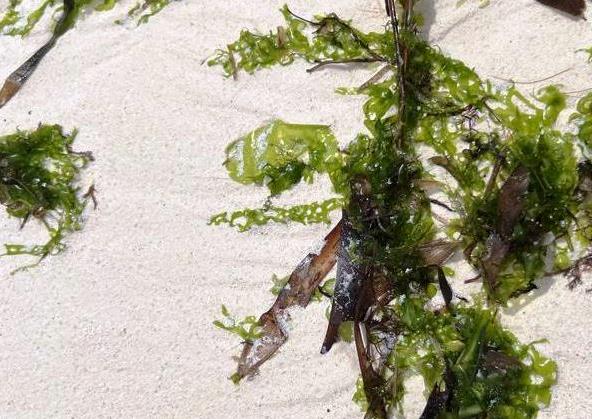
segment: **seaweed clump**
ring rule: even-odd
[[[65,249],[64,239],[67,234],[80,230],[83,223],[83,212],[89,199],[94,200],[93,187],[82,197],[76,183],[80,171],[93,160],[91,152],[76,152],[71,148],[77,133],[66,134],[59,125],[40,125],[35,131],[21,131],[0,137],[0,202],[6,209],[7,215],[18,218],[22,229],[32,218],[40,221],[50,234],[46,243],[33,245],[5,244],[5,255],[29,255],[38,257],[37,263],[49,255],[57,254]]]
[[[428,400],[421,418],[530,418],[551,401],[551,388],[556,380],[556,365],[530,344],[522,344],[499,324],[498,307],[516,303],[535,288],[537,279],[560,273],[581,281],[581,273],[590,268],[592,166],[591,159],[592,93],[580,100],[565,131],[557,125],[568,104],[559,87],[550,85],[528,98],[514,86],[500,90],[463,63],[446,56],[417,36],[420,17],[413,12],[415,1],[386,1],[387,23],[384,33],[363,32],[333,14],[306,20],[284,7],[285,26],[265,34],[242,31],[239,40],[216,52],[209,65],[220,65],[228,77],[298,60],[311,62],[311,72],[349,63],[380,65],[373,77],[361,86],[339,92],[366,96],[362,111],[366,129],[341,150],[328,127],[289,124],[276,120],[229,145],[225,165],[231,177],[240,183],[267,187],[272,199],[301,181],[325,174],[331,180],[341,218],[316,251],[309,253],[292,273],[273,306],[259,318],[257,335],[246,338],[234,381],[255,374],[288,338],[289,309],[294,305],[306,306],[333,266],[338,266],[332,293],[325,293],[331,301],[327,330],[320,352],[327,353],[339,338],[342,325],[351,324],[362,377],[354,398],[364,409],[367,418],[385,418],[392,411],[402,409],[406,378],[413,374],[422,375]],[[482,281],[482,291],[470,300],[456,294],[447,262],[454,255],[462,256]],[[214,216],[212,224],[229,223],[243,230],[272,221],[289,222],[289,211],[275,220],[268,204],[262,208]],[[293,218],[306,224],[326,220],[326,214],[312,204],[309,210],[323,212],[323,217]],[[233,222],[243,216],[244,225]]]

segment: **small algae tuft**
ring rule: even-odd
[[[79,174],[93,159],[91,152],[75,152],[72,148],[77,132],[66,134],[59,125],[41,125],[34,131],[21,131],[0,137],[0,202],[5,208],[8,215],[19,219],[21,229],[31,220],[37,220],[47,229],[49,237],[46,243],[33,245],[5,244],[4,256],[23,255],[37,256],[39,261],[50,255],[57,254],[65,249],[65,236],[82,228],[83,222],[83,213],[88,199],[92,199],[92,193],[86,197],[82,196],[77,184]]]

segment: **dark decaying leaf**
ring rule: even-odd
[[[524,206],[524,197],[529,185],[529,172],[524,166],[518,166],[504,183],[500,191],[499,196],[497,212],[497,231],[502,239],[508,239],[512,234],[513,230],[521,216]]]
[[[340,221],[326,237],[319,253],[309,253],[300,263],[292,273],[287,284],[281,291],[272,307],[260,317],[259,322],[261,326],[261,336],[253,342],[246,342],[239,360],[237,372],[238,379],[255,374],[262,364],[272,357],[288,338],[287,323],[289,319],[288,308],[295,306],[307,306],[314,291],[329,272],[335,265],[341,234],[342,224]]]
[[[451,287],[448,281],[442,268],[438,266],[438,280],[440,289],[447,307],[451,307],[450,306],[453,296],[453,292]]]
[[[443,383],[436,383],[427,401],[426,406],[419,419],[437,419],[447,408],[452,396],[454,387],[454,374],[450,367],[447,364],[444,374]]]
[[[487,248],[488,252],[486,256],[482,261],[483,272],[485,281],[491,291],[495,290],[497,283],[497,279],[502,263],[509,251],[510,247],[510,243],[502,239],[499,235],[494,233],[489,238],[487,241]]]
[[[2,108],[20,89],[30,77],[36,69],[41,61],[45,56],[55,45],[58,39],[70,28],[73,14],[77,13],[74,0],[64,0],[63,5],[63,13],[54,30],[52,37],[16,70],[8,76],[0,92],[0,108]]]
[[[504,373],[511,369],[515,368],[519,368],[522,364],[519,360],[506,354],[505,353],[493,350],[490,350],[486,352],[483,363],[483,367],[490,372]]]
[[[426,266],[442,266],[455,252],[458,248],[460,243],[459,242],[442,239],[436,239],[419,246],[419,252]]]
[[[345,321],[354,320],[362,280],[365,274],[365,267],[352,260],[352,248],[358,245],[360,241],[360,237],[351,224],[346,212],[344,210],[342,220],[342,225],[341,238],[338,252],[336,280],[328,326],[322,347],[321,352],[323,354],[327,353],[335,342],[338,336],[338,330],[341,323]]]
[[[583,17],[586,7],[585,0],[537,0],[538,2],[550,7],[554,8],[566,13],[579,17]]]
[[[351,223],[348,211],[344,210],[342,217],[342,231],[337,263],[337,274],[328,327],[321,350],[322,354],[328,353],[337,338],[339,326],[343,321],[357,320],[356,315],[363,278],[370,278],[367,271],[366,267],[355,261],[354,249],[359,248],[362,240],[359,233]],[[351,196],[350,205],[352,210],[361,214],[363,223],[369,226],[376,222],[381,228],[380,213],[372,198],[372,187],[367,177],[363,175],[355,175],[350,182]]]
[[[519,166],[512,173],[504,183],[500,190],[497,209],[497,220],[496,231],[490,235],[487,241],[487,254],[482,261],[483,272],[485,280],[490,290],[494,291],[497,285],[497,279],[502,263],[510,249],[510,240],[515,227],[522,215],[525,203],[525,194],[529,185],[529,172],[525,167]]]
[[[365,419],[387,419],[387,413],[385,397],[389,398],[385,392],[385,381],[381,373],[376,370],[373,365],[369,347],[366,346],[365,341],[368,335],[368,331],[365,323],[357,321],[354,324],[354,337],[360,370],[364,386],[364,391],[368,404]],[[371,287],[369,281],[362,284],[362,295],[359,300],[357,312],[359,316],[371,303],[368,297],[371,293],[369,291]]]

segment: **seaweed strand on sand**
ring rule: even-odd
[[[27,245],[10,243],[4,245],[5,252],[0,256],[28,255],[37,258],[34,264],[21,267],[17,271],[36,265],[48,256],[62,252],[66,248],[64,240],[66,236],[81,229],[84,222],[83,214],[89,199],[96,205],[95,189],[93,184],[85,194],[77,186],[79,174],[93,159],[91,152],[77,152],[71,148],[78,132],[66,133],[60,125],[40,125],[37,129],[30,131],[20,131],[0,137],[0,204],[4,206],[8,215],[17,218],[21,229],[33,220],[38,221],[47,231],[49,236],[46,242],[41,244]]]

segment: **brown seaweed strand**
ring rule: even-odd
[[[261,336],[253,342],[246,342],[238,363],[237,375],[240,379],[255,374],[260,366],[273,356],[278,349],[284,344],[288,337],[288,332],[286,328],[286,323],[289,319],[288,308],[296,306],[306,307],[310,301],[313,293],[336,263],[337,251],[341,234],[341,222],[339,222],[325,238],[322,248],[318,253],[309,253],[293,271],[286,286],[281,291],[271,308],[260,317],[259,322],[261,326]]]
[[[63,13],[55,28],[54,33],[48,42],[41,47],[28,59],[12,73],[9,75],[0,91],[0,109],[13,98],[35,71],[42,60],[55,45],[60,36],[64,34],[68,28],[68,21],[71,15],[74,11],[74,0],[64,0]]]

